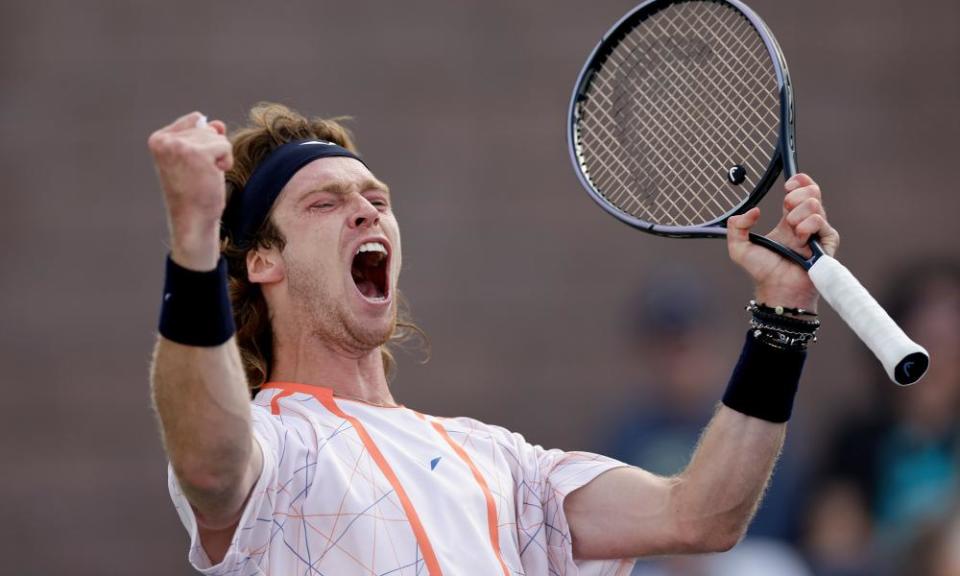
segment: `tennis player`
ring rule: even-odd
[[[149,142],[167,207],[171,240],[151,389],[170,463],[169,491],[191,539],[189,562],[203,574],[448,575],[628,574],[635,556],[728,550],[744,535],[781,449],[808,343],[816,330],[817,295],[803,269],[746,240],[759,215],[758,208],[729,219],[729,254],[756,282],[752,324],[727,389],[686,470],[674,477],[660,477],[599,455],[542,449],[515,433],[468,418],[439,418],[397,404],[388,387],[389,343],[406,325],[398,315],[398,281],[402,262],[401,235],[388,188],[358,153],[348,133],[334,120],[310,120],[280,105],[260,105],[251,112],[251,124],[227,138],[225,125],[192,112],[150,135]],[[839,235],[827,222],[816,183],[803,174],[786,181],[783,217],[770,236],[800,252],[815,233],[829,254],[836,250]]]

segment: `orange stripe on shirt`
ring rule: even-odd
[[[280,415],[279,400],[285,397],[292,395],[295,392],[292,390],[281,390],[280,392],[274,395],[270,402],[271,412],[274,415]]]
[[[490,540],[494,553],[498,560],[505,576],[509,576],[509,571],[502,557],[499,539],[498,520],[496,506],[491,492],[486,481],[466,451],[452,439],[444,427],[435,421],[431,423],[433,427],[465,463],[470,469],[486,500],[488,525]]]
[[[430,576],[442,576],[442,571],[431,543],[415,509],[400,481],[372,438],[363,425],[357,418],[343,412],[336,402],[332,389],[323,387],[292,383],[269,383],[262,387],[269,389],[273,388],[283,390],[275,398],[298,392],[309,394],[313,396],[329,411],[337,416],[349,421],[373,459],[396,493],[399,499],[416,538]]]

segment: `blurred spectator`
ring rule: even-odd
[[[955,508],[953,514],[943,521],[929,525],[920,531],[912,542],[907,553],[899,564],[898,576],[960,576],[960,509]]]
[[[789,545],[777,540],[762,538],[748,538],[727,553],[696,556],[680,556],[660,559],[655,562],[647,562],[639,563],[632,576],[813,576],[802,557]]]
[[[810,505],[805,540],[807,551],[820,576],[842,576],[890,574],[906,554],[906,549],[928,523],[940,521],[956,501],[960,483],[960,424],[956,417],[960,403],[960,262],[928,262],[900,273],[886,307],[910,336],[927,348],[931,356],[930,370],[921,382],[909,388],[898,388],[877,374],[877,401],[866,417],[838,429],[832,440]],[[911,571],[907,573],[925,576],[940,572]],[[960,569],[945,574],[960,576]]]
[[[822,479],[811,498],[812,504],[808,511],[808,519],[805,546],[818,576],[875,576],[881,572],[874,564],[875,555],[871,551],[873,533],[872,522],[862,490],[855,483],[839,478]]]
[[[713,312],[709,310],[704,296],[702,279],[684,272],[674,272],[652,280],[640,293],[627,316],[629,323],[626,330],[631,343],[631,355],[639,361],[638,381],[633,388],[639,396],[626,404],[626,412],[617,415],[608,452],[614,457],[662,475],[676,474],[686,466],[702,430],[708,421],[722,389],[718,378],[729,361],[718,352]]]
[[[632,357],[638,361],[637,380],[632,388],[637,394],[620,407],[621,412],[615,415],[605,453],[658,474],[671,475],[680,472],[687,464],[701,433],[718,403],[735,359],[739,343],[725,341],[717,334],[728,334],[729,330],[719,330],[716,321],[717,315],[710,307],[706,292],[710,288],[706,280],[688,271],[665,272],[649,281],[632,304],[628,330]],[[779,464],[773,480],[748,537],[764,536],[787,539],[794,533],[797,515],[796,483],[798,463],[794,453],[787,449]],[[722,565],[716,559],[696,558],[673,558],[639,562],[634,574],[646,576],[711,576],[747,574]],[[791,571],[789,566],[803,565],[787,547],[767,541],[771,546],[741,544],[738,548],[757,551],[756,565],[768,565],[781,558],[780,570],[771,570],[764,573],[784,575],[809,573]],[[727,563],[746,557],[743,551]],[[744,314],[743,333],[748,328]]]

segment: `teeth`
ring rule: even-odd
[[[357,254],[367,252],[377,252],[386,255],[387,251],[383,244],[379,242],[368,242],[361,245],[357,250]]]

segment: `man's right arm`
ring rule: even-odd
[[[246,379],[235,337],[218,346],[192,346],[181,344],[160,336],[155,349],[151,372],[152,398],[160,420],[165,449],[181,488],[194,509],[200,536],[207,554],[213,562],[218,562],[225,554],[247,497],[260,473],[263,456],[252,434],[252,418]],[[214,270],[219,259],[219,219],[225,203],[224,171],[232,165],[231,146],[225,135],[225,127],[220,121],[197,127],[200,113],[192,113],[155,132],[148,141],[164,195],[171,237],[171,258],[178,266],[200,272]]]

